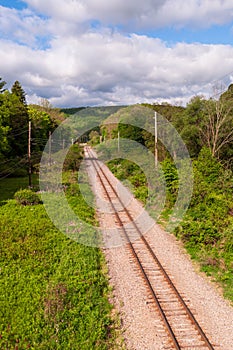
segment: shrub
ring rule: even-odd
[[[166,204],[168,208],[170,208],[174,205],[177,198],[178,191],[179,187],[179,182],[178,173],[175,165],[173,161],[167,158],[161,163],[164,177],[166,182]]]
[[[82,150],[78,144],[75,144],[70,147],[70,148],[65,159],[63,167],[63,171],[67,171],[71,170],[74,171],[78,171],[83,157],[82,154]]]
[[[32,190],[28,189],[22,189],[24,190],[20,190],[15,193],[14,197],[19,204],[24,205],[33,205],[41,203],[40,197],[34,192]]]

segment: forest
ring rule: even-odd
[[[21,85],[18,81],[15,81],[10,91],[4,88],[7,83],[0,78],[0,161],[1,163],[0,178],[7,177],[12,175],[17,176],[27,175],[28,169],[28,144],[29,122],[31,120],[31,139],[32,147],[31,162],[33,167],[39,164],[41,155],[45,145],[48,139],[49,133],[53,131],[65,118],[65,114],[58,109],[52,107],[46,99],[42,99],[40,105],[32,105],[28,106],[26,102],[26,95]]]

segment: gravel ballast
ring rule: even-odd
[[[177,241],[173,235],[164,231],[158,224],[154,223],[145,235],[160,261],[190,308],[212,344],[216,349],[225,350],[233,350],[233,308],[228,301],[224,300],[220,291],[215,284],[208,279],[205,275],[198,272],[198,268],[191,260],[183,248],[181,242]],[[109,273],[109,279],[113,289],[113,301],[116,309],[119,313],[122,326],[122,330],[126,348],[130,350],[150,350],[169,349],[169,343],[161,321],[150,301],[150,297],[133,260],[125,244],[120,246],[102,248],[106,257]],[[94,171],[90,161],[87,161],[87,167],[96,197],[96,202],[99,221],[103,234],[116,225],[113,216],[106,211],[106,203],[99,183],[97,177],[93,176]],[[137,214],[144,209],[137,200],[133,198],[126,187],[124,196],[129,198],[128,204],[131,214],[134,212]],[[110,174],[109,169],[104,165],[104,170]],[[118,185],[118,181],[115,177],[114,182]]]

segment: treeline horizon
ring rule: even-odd
[[[38,170],[41,155],[51,133],[69,116],[79,112],[88,107],[55,108],[45,99],[41,99],[40,105],[33,104],[27,105],[25,92],[22,87],[19,81],[16,80],[11,89],[5,89],[6,83],[0,77],[0,160],[1,166],[0,173],[0,177],[26,175],[28,164],[28,129],[29,121],[31,121],[31,126],[32,152],[31,159],[33,171]],[[146,107],[152,108],[170,121],[179,133],[187,147],[192,159],[197,159],[202,147],[207,147],[210,151],[213,157],[220,161],[224,168],[233,170],[233,84],[216,100],[211,98],[207,99],[201,96],[194,96],[189,102],[186,107],[176,106],[167,103],[141,104]],[[153,144],[153,135],[147,134],[141,137],[141,142],[154,153]],[[122,132],[122,136],[130,138],[130,134],[132,128],[125,128]],[[101,134],[100,128],[97,133]]]

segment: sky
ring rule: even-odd
[[[166,102],[178,105],[185,105],[194,95],[203,95],[207,98],[217,96],[233,82],[233,0],[65,0],[0,0],[0,77],[6,81],[9,90],[16,79],[20,82],[27,95],[27,103],[40,103],[41,99],[48,99],[54,107],[62,107],[116,105],[122,105],[140,103],[161,103]]]

